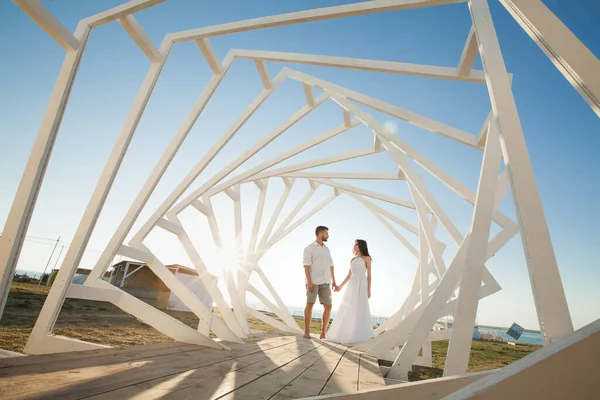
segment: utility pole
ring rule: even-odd
[[[39,287],[41,283],[43,277],[46,272],[47,268],[49,265],[52,257],[58,245],[60,240],[60,236],[59,236],[54,246],[50,256],[48,260],[43,273],[39,280],[38,284],[37,286]]]
[[[65,245],[61,244],[61,248],[60,248],[58,256],[55,262],[53,270],[57,268],[56,267],[60,258],[61,255]],[[46,286],[49,286],[51,274],[50,273],[46,282]]]

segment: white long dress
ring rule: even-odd
[[[366,273],[366,265],[364,259],[360,257],[356,257],[351,262],[350,266],[352,274],[343,295],[341,304],[334,318],[333,322],[326,335],[326,340],[342,344],[349,344],[358,343],[369,339],[374,336],[372,318],[370,312],[368,293],[368,283]]]

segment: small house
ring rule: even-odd
[[[108,282],[118,287],[137,298],[160,309],[165,309],[183,311],[191,311],[183,303],[165,284],[161,279],[157,277],[149,266],[144,263],[133,261],[122,261],[113,265]],[[199,276],[196,270],[179,264],[166,265],[166,267],[178,280],[186,285],[208,308],[212,308],[212,301]]]

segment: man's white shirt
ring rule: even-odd
[[[316,285],[325,284],[331,284],[331,279],[329,269],[333,264],[333,263],[329,249],[324,244],[321,246],[315,241],[305,248],[303,254],[303,266],[310,266],[310,274],[312,283]]]

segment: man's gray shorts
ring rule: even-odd
[[[311,293],[308,289],[308,285],[306,285],[306,289],[307,301],[309,303],[315,303],[318,295],[320,303],[326,305],[332,305],[332,299],[331,284],[320,284],[318,285],[314,285],[314,289]]]

